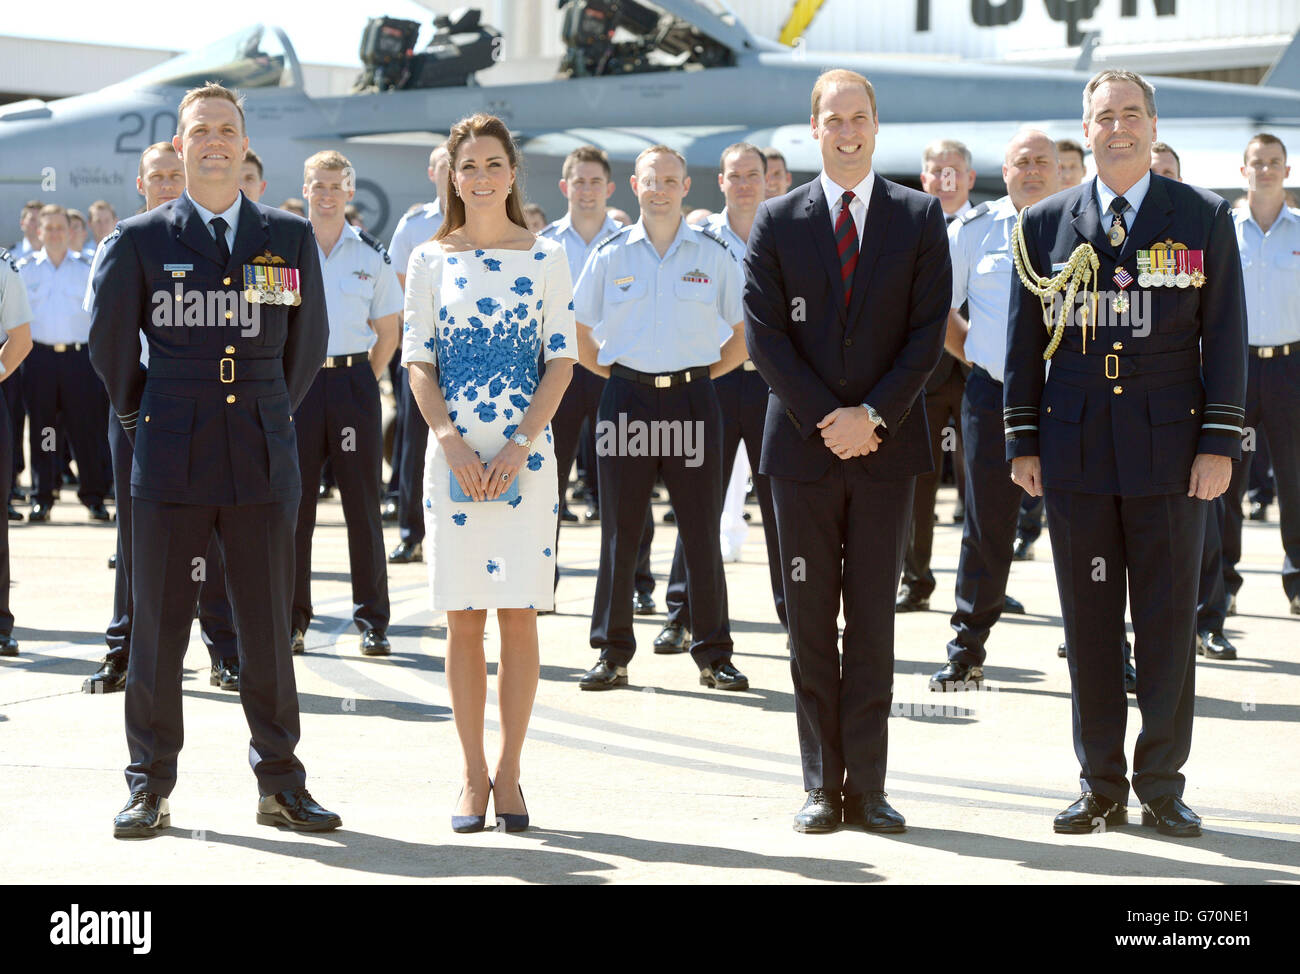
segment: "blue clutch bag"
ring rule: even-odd
[[[453,502],[460,503],[474,503],[473,498],[466,494],[461,487],[453,471],[450,471],[450,497]],[[497,501],[509,503],[519,499],[518,477],[515,477],[505,491],[501,495],[489,502]]]

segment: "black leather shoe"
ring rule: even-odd
[[[658,610],[654,599],[651,593],[634,592],[633,605],[634,614],[639,615],[646,615],[653,614]]]
[[[1201,836],[1201,819],[1177,795],[1165,795],[1149,803],[1143,803],[1142,822],[1143,826],[1155,826],[1160,833],[1181,838]]]
[[[921,612],[929,610],[929,597],[914,596],[911,589],[905,589],[897,596],[895,609],[896,613],[911,612]]]
[[[616,666],[602,659],[579,679],[579,686],[580,690],[606,690],[628,685],[627,666]]]
[[[1251,502],[1248,517],[1249,520],[1258,522],[1267,521],[1267,517],[1268,505],[1255,501],[1257,502]]]
[[[1226,616],[1235,616],[1237,613],[1237,599],[1235,594],[1229,594],[1228,603],[1225,613]],[[1292,599],[1292,611],[1296,613],[1296,600]]]
[[[325,809],[316,802],[305,788],[297,788],[267,796],[260,796],[256,818],[257,824],[288,827],[295,830],[313,832],[334,830],[341,826],[341,818],[336,814]]]
[[[7,656],[11,657],[19,655],[19,648],[18,643],[12,634],[2,634],[0,637],[0,656]]]
[[[884,791],[866,792],[860,796],[848,794],[844,795],[844,823],[851,825],[858,825],[871,832],[888,833],[901,833],[905,831],[905,818],[889,805]]]
[[[11,521],[23,521],[25,518],[23,514],[16,509],[11,502],[8,506],[8,519]]]
[[[91,520],[102,522],[108,522],[112,520],[111,516],[106,507],[102,502],[87,505],[88,514]]]
[[[743,691],[749,689],[749,680],[728,659],[700,669],[700,684],[715,689],[730,691]]]
[[[1067,647],[1065,642],[1061,642],[1058,646],[1057,655],[1061,658],[1066,658],[1068,654]]]
[[[318,500],[326,500],[331,499],[334,495],[334,491],[331,486],[321,483],[318,488]]]
[[[115,570],[117,566],[117,557],[116,553],[109,555],[107,561],[107,565],[110,570]]]
[[[373,628],[362,633],[360,639],[360,649],[362,654],[366,656],[387,656],[391,654],[391,645],[383,629]]]
[[[561,511],[559,515],[560,521],[566,523],[575,523],[579,521],[579,516],[566,508]]]
[[[1210,659],[1219,660],[1237,660],[1237,651],[1221,630],[1197,632],[1197,653]]]
[[[950,660],[943,668],[932,676],[929,683],[929,690],[940,692],[955,692],[979,688],[982,684],[984,677],[982,665],[968,665]]]
[[[952,519],[954,524],[960,524],[964,522],[965,512],[965,507],[963,501],[959,498],[956,503]]]
[[[589,503],[583,515],[583,521],[590,523],[599,522],[600,517],[598,504]]]
[[[126,682],[128,665],[127,657],[111,655],[105,658],[98,670],[84,681],[82,687],[83,693],[100,694],[124,691]]]
[[[1013,545],[1013,551],[1012,555],[1013,561],[1025,561],[1034,560],[1034,547],[1032,542],[1028,542],[1023,538],[1017,537]]]
[[[690,634],[681,624],[669,622],[662,629],[653,642],[653,653],[662,655],[677,654],[685,652],[689,649],[691,638]]]
[[[837,830],[843,818],[843,801],[838,792],[818,788],[808,791],[805,803],[795,815],[793,826],[795,831],[806,833],[829,833]]]
[[[386,500],[381,507],[381,523],[395,523],[398,519],[398,506],[396,501],[392,500]]]
[[[1291,598],[1290,603],[1290,612],[1294,615],[1300,615],[1300,594]],[[1235,596],[1232,605],[1235,610]]]
[[[50,505],[39,502],[33,502],[31,511],[28,517],[29,523],[47,523],[50,519]]]
[[[1055,833],[1070,834],[1085,834],[1103,831],[1108,827],[1127,825],[1127,810],[1126,806],[1091,792],[1083,792],[1078,800],[1054,818],[1053,829]]]
[[[223,690],[238,692],[239,688],[239,663],[238,658],[231,658],[212,664],[210,671],[210,685],[218,687]]]
[[[663,523],[672,524],[676,522],[675,511],[671,506],[665,512],[662,518]]]
[[[303,630],[293,629],[291,635],[291,650],[293,654],[303,654],[305,651],[305,634]]]
[[[115,838],[142,838],[151,837],[170,826],[170,813],[168,799],[155,793],[145,792],[137,792],[132,794],[125,806],[114,818],[113,834]]]
[[[423,561],[422,548],[422,543],[402,542],[388,554],[388,562],[394,564],[403,564],[419,562]]]
[[[1023,605],[1016,599],[1008,595],[1004,595],[1004,599],[1003,612],[1009,614],[1018,614],[1023,615],[1026,611]]]

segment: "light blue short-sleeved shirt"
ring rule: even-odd
[[[725,241],[737,261],[743,266],[744,259],[747,254],[747,241],[741,239],[731,226],[727,210],[725,206],[721,213],[715,214],[707,219],[704,225]]]
[[[33,317],[25,285],[17,269],[17,261],[4,249],[0,247],[0,340],[6,339],[11,329],[30,322]]]
[[[1017,217],[1017,211],[1009,196],[1005,196],[970,210],[949,224],[948,233],[953,272],[953,292],[950,306],[955,309],[968,302],[970,329],[965,344],[967,359],[985,369],[996,381],[1003,381],[1008,331],[1008,313],[1014,270],[1010,247],[1011,236]]]
[[[733,327],[743,321],[741,269],[728,247],[706,229],[691,227],[682,219],[675,237],[662,259],[649,239],[640,220],[598,247],[586,264],[575,287],[575,314],[577,321],[589,326],[599,347],[597,362],[602,366],[617,365],[656,375],[719,362],[721,346],[733,335]]]
[[[31,308],[31,336],[34,341],[44,344],[83,343],[88,342],[91,318],[82,306],[90,274],[90,263],[80,252],[68,251],[57,268],[43,249],[19,264],[19,271],[26,286]]]
[[[389,251],[396,272],[405,276],[411,255],[416,248],[430,239],[441,227],[444,217],[439,200],[435,200],[405,214],[399,221],[390,242]]]
[[[401,312],[403,308],[403,294],[388,255],[365,241],[356,227],[346,223],[338,241],[327,257],[317,243],[325,293],[329,330],[326,356],[348,355],[367,352],[378,339],[368,321]]]
[[[570,269],[571,279],[576,282],[592,252],[603,242],[620,230],[620,225],[607,215],[599,230],[588,244],[573,227],[569,215],[567,214],[543,228],[538,235],[557,242],[563,246]]]
[[[1247,205],[1234,211],[1233,218],[1243,269],[1247,315],[1248,342],[1252,346],[1271,346],[1300,342],[1300,211],[1284,206],[1266,234],[1252,216]]]

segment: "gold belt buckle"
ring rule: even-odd
[[[1274,351],[1273,347],[1262,347],[1257,350],[1258,357],[1262,359],[1272,358],[1274,355]]]
[[[57,343],[52,346],[54,351],[57,353],[65,353],[68,347],[66,343]]]
[[[222,383],[229,384],[235,382],[234,371],[234,358],[225,357],[220,360],[219,365],[219,378]]]
[[[1118,355],[1112,353],[1105,356],[1105,376],[1109,379],[1114,379],[1119,377],[1119,359]],[[1114,371],[1112,372],[1112,366]]]
[[[672,380],[670,375],[656,375],[654,378],[654,388],[667,388],[671,386]]]

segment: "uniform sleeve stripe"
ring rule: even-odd
[[[1006,431],[1006,435],[1008,438],[1013,437],[1019,432],[1028,431],[1038,431],[1038,425],[1023,425],[1025,426],[1007,427]]]
[[[1226,425],[1222,424],[1204,423],[1201,428],[1204,430],[1220,430],[1232,432],[1239,435],[1243,432],[1243,428],[1239,426]]]

